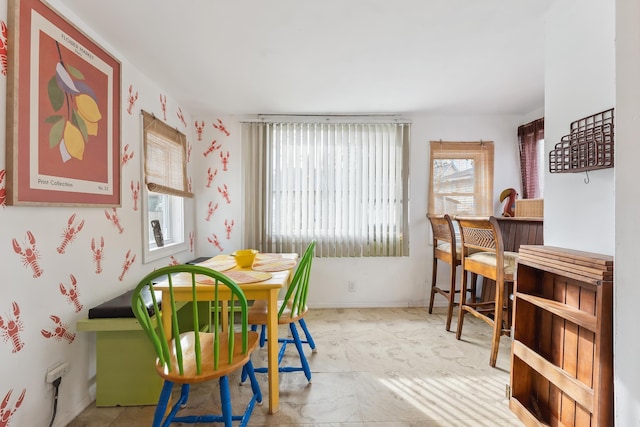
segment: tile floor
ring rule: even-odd
[[[274,415],[268,415],[268,405],[255,406],[249,426],[362,426],[379,427],[402,426],[420,427],[447,426],[523,426],[511,411],[505,396],[505,387],[509,382],[510,344],[508,336],[502,338],[496,369],[489,367],[490,328],[486,323],[466,315],[462,341],[456,341],[454,332],[444,331],[444,309],[435,307],[432,316],[423,308],[376,308],[372,309],[311,309],[306,320],[318,349],[315,354],[306,348],[313,375],[311,385],[301,372],[281,374],[280,391],[280,411]],[[69,427],[98,426],[150,426],[155,406],[99,408],[92,405],[71,422]],[[183,411],[207,412],[219,399],[216,383],[192,388],[189,408]],[[244,402],[251,391],[248,386],[235,386],[238,378],[231,378],[232,401],[235,405]],[[253,358],[255,366],[264,366],[267,350],[257,350]],[[267,390],[266,374],[258,374],[264,394]],[[288,359],[295,360],[295,348],[287,349],[284,364]]]

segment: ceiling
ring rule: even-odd
[[[544,87],[544,14],[554,0],[243,0],[239,1],[207,0],[59,0],[83,21],[130,63],[177,99],[184,109],[193,113],[220,112],[234,114],[341,114],[425,112],[439,114],[524,114],[543,107]]]

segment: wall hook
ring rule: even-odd
[[[590,181],[588,171],[585,171],[586,177],[584,180],[585,185],[586,184],[589,184]]]

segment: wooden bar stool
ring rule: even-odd
[[[495,367],[499,346],[500,336],[505,335],[510,336],[510,329],[503,324],[504,311],[509,317],[511,312],[511,301],[510,297],[516,274],[518,254],[514,252],[504,252],[502,236],[497,220],[493,216],[486,218],[458,217],[454,218],[458,223],[460,228],[462,251],[462,282],[456,338],[460,339],[462,331],[464,316],[467,312],[483,320],[493,328],[493,332],[490,359],[490,366]],[[469,272],[471,276],[471,281],[474,287],[479,276],[496,281],[494,301],[466,302],[466,292],[469,286],[468,280]]]
[[[460,247],[456,242],[455,232],[451,217],[447,214],[441,215],[427,214],[427,217],[430,222],[433,233],[433,261],[432,278],[429,307],[429,313],[432,313],[435,295],[439,294],[446,298],[448,302],[448,306],[446,324],[446,330],[449,332],[452,318],[453,309],[457,304],[455,301],[455,294],[459,292],[456,288],[456,267],[461,265]],[[450,270],[449,289],[442,289],[436,285],[438,259],[439,260],[450,265]]]

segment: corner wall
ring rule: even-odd
[[[615,31],[614,0],[558,0],[548,12],[545,28],[545,149],[547,154],[563,136],[569,133],[570,123],[586,116],[600,112],[615,106]],[[588,172],[589,183],[585,185],[586,173],[549,173],[547,155],[545,178],[545,219],[544,228],[545,244],[611,255],[614,251],[615,237],[614,232],[615,214],[614,168]]]
[[[637,338],[638,306],[640,299],[640,286],[638,286],[638,238],[640,234],[640,211],[637,204],[640,199],[639,171],[640,145],[638,141],[640,133],[640,42],[640,3],[636,1],[616,0],[616,110],[615,223],[614,347],[615,402],[616,412],[616,426],[640,426],[640,371],[638,367],[638,356],[640,352],[640,342]]]

